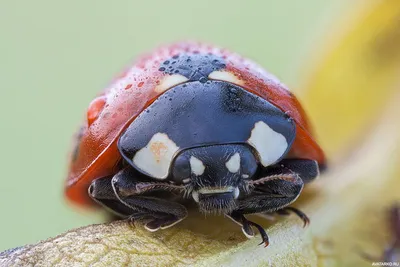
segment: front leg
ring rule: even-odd
[[[144,182],[133,179],[135,171],[130,168],[124,169],[114,176],[111,182],[116,197],[125,205],[135,211],[130,217],[136,220],[146,220],[145,228],[150,231],[154,232],[160,229],[164,229],[172,226],[184,219],[187,215],[187,209],[182,205],[172,201],[161,198],[164,191],[182,191],[184,187],[160,182]],[[159,198],[157,194],[162,195]]]
[[[309,172],[300,172],[300,174],[306,175],[303,180],[299,174],[288,168],[288,165],[297,166],[304,166],[304,164],[296,164],[302,162],[296,162],[292,163],[290,160],[289,164],[283,164],[279,166],[275,166],[269,170],[266,170],[262,173],[260,178],[248,182],[250,193],[239,200],[237,209],[227,216],[229,217],[242,226],[242,230],[248,237],[253,235],[250,225],[257,227],[262,237],[263,243],[267,246],[269,243],[267,235],[262,227],[246,219],[243,215],[248,214],[265,213],[278,212],[281,214],[285,214],[289,211],[294,212],[301,217],[306,224],[308,220],[304,213],[296,209],[287,207],[290,204],[295,201],[300,194],[304,185],[304,180],[308,180],[318,172],[307,175]]]
[[[253,222],[248,220],[244,215],[238,212],[234,211],[227,215],[227,216],[236,223],[239,224],[242,228],[242,230],[246,237],[251,238],[254,236],[254,232],[252,228],[250,227],[252,226],[256,227],[260,233],[262,238],[262,242],[258,245],[265,244],[265,247],[269,245],[269,240],[268,236],[263,228],[259,225]]]
[[[264,177],[273,175],[289,173],[296,173],[302,180],[304,184],[308,183],[312,181],[319,176],[320,171],[320,167],[318,163],[314,160],[302,159],[284,159],[280,161],[280,162],[265,169],[260,177]]]
[[[268,213],[277,211],[281,214],[285,214],[289,211],[293,212],[305,221],[307,220],[305,215],[296,209],[292,208],[284,208],[296,200],[303,188],[304,184],[310,182],[318,176],[319,172],[319,167],[316,161],[303,159],[284,159],[277,164],[269,167],[264,170],[259,174],[259,178],[248,182],[248,186],[253,189],[250,194],[243,198],[239,205],[239,209],[238,211],[244,214],[255,213]]]
[[[300,194],[304,185],[303,180],[295,173],[283,173],[265,177],[249,182],[249,185],[254,187],[250,194],[239,200],[237,212],[244,214],[267,213],[279,210],[294,202]]]

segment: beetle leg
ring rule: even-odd
[[[242,230],[246,237],[250,238],[254,237],[254,232],[250,225],[248,220],[241,214],[236,212],[232,212],[231,214],[227,214],[226,216],[236,223],[242,227]]]
[[[295,201],[300,194],[304,184],[302,179],[295,173],[288,173],[286,174],[274,175],[265,177],[249,182],[249,185],[254,187],[251,193],[241,200],[239,200],[237,211],[243,214],[246,214],[272,212],[281,209]]]
[[[277,164],[269,167],[263,171],[263,173],[259,176],[265,176],[259,179],[251,181],[250,184],[256,185],[256,190],[261,190],[265,192],[272,192],[278,185],[272,183],[271,185],[268,183],[274,180],[284,179],[287,181],[292,180],[292,185],[288,187],[282,184],[283,188],[284,188],[282,192],[286,192],[287,188],[293,187],[294,191],[301,186],[300,178],[304,184],[309,182],[316,178],[319,174],[319,166],[317,162],[313,160],[301,159],[284,159]],[[281,215],[288,215],[292,212],[296,214],[304,223],[304,227],[308,225],[310,221],[308,217],[304,213],[297,209],[292,207],[285,207],[281,209],[275,210],[275,212]],[[264,184],[268,188],[260,189],[262,188],[257,186]],[[272,213],[268,211],[261,214],[268,214]],[[285,195],[290,198],[290,193],[288,191],[289,195]]]
[[[120,202],[120,201],[115,194],[111,184],[112,177],[103,177],[105,178],[100,178],[93,181],[89,187],[88,192],[90,197],[96,202],[100,204],[113,213],[120,217],[124,217],[128,216],[134,212],[134,210]]]
[[[236,223],[242,226],[242,230],[246,237],[250,238],[254,237],[254,232],[252,228],[250,227],[252,226],[256,227],[260,233],[262,237],[262,242],[258,245],[265,244],[266,248],[269,244],[269,239],[267,234],[263,228],[259,225],[253,222],[248,220],[244,215],[237,212],[231,212],[233,213],[226,215]]]
[[[270,166],[264,170],[261,176],[262,177],[270,176],[285,173],[295,173],[302,179],[304,183],[308,183],[314,180],[319,175],[320,171],[320,167],[317,162],[313,160],[303,159],[283,159],[278,163],[274,165]]]
[[[276,213],[277,213],[281,215],[290,215],[290,212],[292,212],[296,214],[303,222],[304,223],[303,227],[306,227],[310,222],[310,218],[309,220],[308,216],[301,211],[296,208],[292,207],[283,207],[285,208],[276,211]]]
[[[250,226],[256,227],[260,233],[263,241],[259,244],[264,244],[268,247],[269,241],[268,236],[264,229],[259,225],[246,219],[243,214],[262,213],[281,210],[285,214],[289,211],[295,212],[299,216],[302,218],[306,225],[309,221],[306,215],[300,211],[294,208],[286,207],[284,206],[288,205],[296,199],[302,190],[303,183],[299,176],[295,174],[290,175],[265,177],[259,180],[252,194],[251,194],[244,199],[239,201],[239,208],[227,216],[237,223],[242,226],[242,230],[247,237],[252,237],[254,233]]]
[[[310,222],[310,218],[309,220],[308,216],[298,209],[293,207],[283,207],[285,208],[276,211],[274,212],[280,215],[287,216],[291,214],[291,212],[295,213],[303,222],[304,223],[303,227],[306,227]],[[258,213],[257,215],[269,220],[274,221],[275,219],[272,212],[266,212],[264,213]]]
[[[160,229],[164,229],[170,227],[184,219],[187,215],[187,209],[182,205],[172,201],[157,197],[157,193],[160,193],[160,189],[173,191],[175,190],[182,191],[183,187],[178,186],[165,183],[158,183],[138,181],[134,179],[133,172],[130,168],[127,168],[122,170],[114,176],[111,183],[116,196],[121,202],[135,211],[129,216],[135,220],[146,220],[145,228],[150,231],[156,231]]]
[[[282,172],[279,174],[273,175],[254,180],[249,182],[249,186],[253,188],[250,194],[238,201],[238,209],[228,215],[229,217],[242,226],[242,229],[246,236],[252,236],[247,234],[252,232],[247,229],[251,226],[256,227],[262,236],[263,243],[267,246],[269,245],[268,237],[264,229],[259,225],[246,219],[243,215],[245,214],[266,213],[277,211],[285,207],[297,199],[304,185],[303,181],[298,174],[291,172],[287,172],[283,175]],[[292,209],[286,209],[288,210],[295,211]]]

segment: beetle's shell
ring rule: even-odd
[[[118,170],[121,156],[117,148],[117,140],[126,127],[149,105],[163,92],[155,89],[168,74],[159,70],[161,64],[175,55],[187,53],[198,53],[205,54],[210,53],[224,59],[226,64],[224,71],[230,72],[236,76],[239,86],[267,100],[288,114],[296,122],[296,139],[287,157],[317,160],[322,166],[325,162],[325,157],[323,152],[312,136],[310,127],[304,111],[296,98],[280,81],[253,62],[227,50],[205,44],[194,42],[184,42],[162,47],[153,53],[137,60],[133,66],[129,68],[121,75],[99,96],[90,104],[87,114],[87,119],[80,131],[75,145],[75,149],[71,159],[66,185],[66,195],[71,201],[83,205],[93,204],[88,195],[87,190],[90,184],[94,179],[115,174]]]

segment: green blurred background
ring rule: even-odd
[[[0,85],[1,98],[0,113],[1,129],[0,136],[2,145],[0,155],[1,172],[0,203],[1,220],[0,235],[0,250],[35,242],[61,233],[72,228],[103,221],[101,214],[80,212],[68,206],[63,197],[63,187],[71,138],[79,125],[91,99],[121,70],[136,56],[161,44],[184,39],[203,40],[229,48],[257,61],[295,90],[301,70],[323,37],[328,36],[335,23],[348,8],[350,4],[348,0],[258,1],[229,0],[223,1],[77,1],[55,1],[47,0],[25,1],[0,0]]]

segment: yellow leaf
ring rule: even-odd
[[[356,5],[351,13],[352,17],[338,23],[345,30],[334,34],[334,38],[328,37],[326,46],[330,49],[314,56],[319,59],[307,77],[300,97],[306,108],[314,124],[318,139],[329,155],[334,155],[338,152],[349,148],[365,135],[364,133],[375,126],[376,120],[381,114],[382,108],[399,88],[397,86],[400,82],[400,1],[385,0],[383,1],[374,1],[365,7],[365,1],[360,1],[360,7]]]

